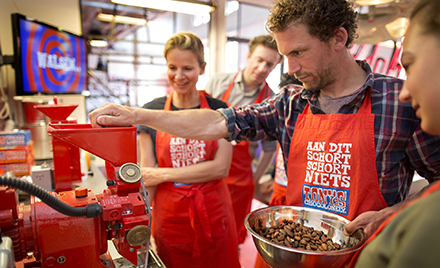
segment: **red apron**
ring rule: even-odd
[[[158,254],[167,267],[240,267],[237,249],[236,233],[231,201],[226,183],[222,179],[198,184],[189,184],[168,182],[158,185],[154,202],[152,231],[157,243]],[[175,168],[195,164],[199,162],[213,160],[218,147],[217,141],[209,141],[209,142],[180,138],[157,130],[156,143],[156,153],[159,167],[168,168]],[[204,94],[200,92],[201,109],[209,107]],[[171,110],[171,104],[173,93],[167,97],[164,110]]]
[[[252,168],[252,163],[253,159],[249,152],[250,141],[242,141],[233,147],[233,156],[228,177],[226,179],[231,196],[235,218],[237,229],[238,243],[242,244],[247,236],[247,232],[244,225],[245,218],[250,211],[255,187]],[[270,97],[271,90],[265,81],[262,89],[254,103],[261,103],[265,98]],[[227,101],[232,91],[235,79],[240,72],[238,72],[235,76],[220,100],[225,102],[230,106],[235,106]]]
[[[288,179],[286,199],[286,205],[310,207],[328,211],[341,215],[351,220],[366,211],[379,210],[387,206],[379,188],[376,169],[374,139],[374,116],[371,112],[371,102],[369,90],[363,103],[357,114],[334,114],[326,115],[318,114],[313,116],[307,103],[303,113],[298,117],[290,148],[288,171]],[[268,267],[259,256],[254,267]]]
[[[298,116],[290,148],[288,171],[288,182],[286,200],[286,205],[309,207],[323,210],[338,214],[352,220],[363,212],[379,210],[387,206],[379,187],[376,169],[374,135],[374,116],[371,112],[371,104],[370,91],[368,90],[364,102],[356,114],[312,114],[307,103],[303,114]]]
[[[285,170],[283,155],[281,147],[278,142],[277,155],[275,165],[275,172],[273,188],[273,193],[272,193],[270,202],[269,206],[271,206],[284,205],[285,203],[286,197],[287,177]]]

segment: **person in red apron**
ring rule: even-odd
[[[304,111],[298,118],[290,147],[289,162],[294,164],[287,167],[288,180],[285,204],[288,205],[314,208],[338,214],[352,220],[363,212],[376,211],[388,206],[382,196],[378,183],[375,159],[374,140],[374,116],[371,112],[371,98],[369,92],[367,92],[364,102],[356,114],[312,114],[307,103]]]
[[[139,126],[140,136],[141,165],[143,172],[143,179],[149,193],[149,198],[152,203],[152,233],[158,255],[167,267],[240,267],[238,256],[235,224],[230,195],[224,178],[228,173],[232,151],[229,143],[224,140],[203,141],[183,138],[160,131],[155,131],[144,126]],[[167,61],[168,79],[174,90],[168,96],[156,99],[144,106],[144,108],[170,110],[193,108],[209,109],[228,106],[224,103],[210,97],[204,91],[197,91],[195,86],[199,75],[203,74],[205,64],[203,58],[203,45],[198,37],[190,33],[182,32],[172,36],[165,45],[165,57]]]
[[[237,144],[234,144],[233,149],[233,155],[229,172],[229,174],[226,180],[231,196],[236,224],[238,239],[238,243],[242,244],[247,236],[247,232],[244,225],[244,220],[251,209],[252,200],[254,195],[255,185],[252,167],[253,158],[250,153],[250,141],[243,141]],[[269,98],[271,90],[265,81],[262,89],[254,103],[261,103],[264,98]],[[235,77],[239,74],[238,72],[231,83],[230,83],[221,100],[227,102],[230,107],[232,104],[228,102],[229,96],[233,88]]]
[[[249,52],[247,60],[247,67],[242,71],[236,73],[220,74],[213,75],[208,82],[205,90],[214,97],[220,99],[225,102],[230,106],[256,104],[260,103],[265,99],[274,95],[274,93],[270,88],[265,80],[270,73],[282,59],[277,50],[276,44],[271,36],[265,35],[253,38],[249,43]],[[255,157],[255,150],[259,143],[252,143],[247,141],[243,141],[233,146],[233,156],[230,169],[229,174],[226,180],[231,195],[236,222],[238,238],[238,243],[242,244],[247,236],[247,232],[244,225],[244,219],[250,211],[255,189],[255,185],[261,177],[267,170],[272,161],[275,150],[276,142],[265,142],[254,174],[252,164]]]

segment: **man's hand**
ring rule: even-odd
[[[272,194],[274,181],[273,179],[270,179],[264,182],[259,185],[260,189],[260,192],[264,195],[270,195]]]
[[[89,118],[91,123],[93,127],[98,128],[96,127],[115,126],[128,126],[136,124],[135,108],[113,104],[106,104],[101,107],[96,109],[89,114]]]
[[[367,240],[377,229],[393,212],[397,210],[394,206],[392,207],[388,207],[383,209],[379,211],[371,211],[365,212],[361,214],[350,223],[346,225],[344,232],[347,236],[353,234],[356,230],[361,228],[364,229],[365,234]]]

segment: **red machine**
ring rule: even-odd
[[[15,179],[0,177],[0,221],[1,237],[12,239],[15,267],[84,267],[88,268],[101,267],[110,268],[115,266],[108,251],[108,240],[112,241],[120,254],[134,265],[138,265],[138,252],[146,249],[149,241],[151,220],[146,195],[140,193],[142,173],[140,167],[135,164],[137,160],[136,127],[126,127],[92,128],[91,124],[52,123],[48,125],[48,133],[61,142],[53,143],[54,155],[54,174],[62,174],[63,187],[71,187],[65,174],[76,174],[76,152],[72,155],[68,153],[72,145],[83,149],[105,160],[107,177],[107,188],[99,195],[82,186],[72,190],[53,192],[47,192],[37,186]],[[19,204],[17,188],[32,195],[30,205]],[[55,104],[47,107],[52,113],[64,105]],[[0,245],[0,260],[2,250]]]

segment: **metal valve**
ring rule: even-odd
[[[139,181],[142,177],[142,172],[141,168],[137,165],[133,163],[125,163],[120,167],[119,172],[119,178],[128,183],[135,183]]]
[[[148,242],[149,238],[150,238],[151,232],[150,228],[144,225],[138,225],[133,228],[129,231],[127,232],[126,237],[128,243],[133,246],[138,246]]]

